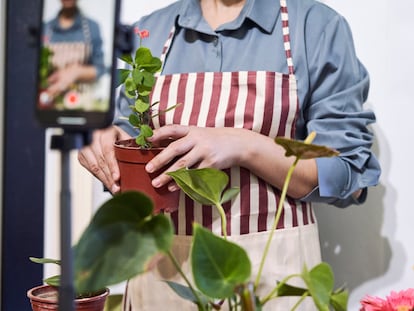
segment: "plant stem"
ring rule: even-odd
[[[308,292],[305,292],[297,302],[292,308],[291,311],[293,311],[297,309],[298,307],[307,296],[308,296]]]
[[[227,240],[227,221],[225,213],[223,206],[219,203],[218,204],[217,202],[216,207],[220,215],[221,220],[222,232],[224,239]]]
[[[300,158],[297,156],[295,160],[289,169],[287,173],[280,198],[275,219],[274,220],[273,225],[268,238],[263,254],[254,286],[255,290],[256,290],[259,284],[262,272],[264,267],[264,263],[270,248],[271,242],[278,223],[280,218],[284,203],[286,196],[289,183],[293,172]]]
[[[198,304],[199,311],[205,311],[205,309],[200,297],[199,296],[197,292],[193,287],[191,283],[187,277],[182,270],[178,262],[175,257],[172,253],[171,250],[168,250],[167,254],[170,259],[175,267],[186,283],[190,289],[197,301],[197,306]]]
[[[301,275],[299,274],[294,274],[288,276],[284,279],[278,283],[278,284],[266,297],[261,300],[261,304],[262,306],[270,300],[278,296],[278,292],[281,286],[282,286],[287,283],[287,281],[295,277],[301,277]]]

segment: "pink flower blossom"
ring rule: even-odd
[[[141,39],[149,37],[149,31],[145,29],[141,30],[137,27],[134,28],[134,33],[138,35]]]
[[[377,297],[367,295],[360,301],[361,305],[360,311],[414,311],[414,287],[409,289],[397,292],[393,291],[384,299]]]
[[[378,297],[367,295],[360,301],[361,305],[360,311],[382,311],[386,310],[385,307],[387,305],[387,301],[379,297]]]

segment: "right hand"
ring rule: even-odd
[[[119,182],[120,177],[119,168],[115,156],[114,147],[113,145],[115,141],[120,140],[128,139],[132,137],[117,126],[111,126],[107,128],[94,131],[91,144],[84,147],[78,152],[78,159],[81,165],[87,169],[107,187],[113,194],[120,191]]]

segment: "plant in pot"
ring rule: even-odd
[[[155,74],[160,70],[162,65],[161,61],[158,57],[154,57],[149,49],[141,45],[141,40],[149,35],[147,30],[135,30],[140,39],[140,46],[135,52],[134,58],[129,54],[121,56],[121,60],[130,66],[126,69],[118,69],[119,73],[119,84],[124,86],[125,95],[130,98],[133,102],[130,106],[131,111],[128,120],[132,127],[139,131],[138,135],[133,139],[123,140],[115,142],[115,153],[119,166],[121,178],[120,183],[121,191],[132,190],[137,190],[145,193],[154,200],[157,211],[175,208],[178,204],[178,192],[170,192],[166,187],[158,188],[152,187],[151,182],[152,178],[160,172],[149,174],[145,171],[145,164],[147,163],[162,150],[162,146],[153,146],[146,140],[153,135],[151,124],[151,120],[155,117],[157,113],[164,113],[167,111],[155,111],[154,107],[159,103],[151,103],[151,92],[156,81]],[[166,110],[174,109],[176,104]]]
[[[58,300],[58,289],[60,282],[60,275],[55,275],[44,280],[45,284],[34,287],[28,290],[27,295],[30,300],[33,311],[45,311],[58,310],[59,305]],[[109,293],[109,289],[105,287],[99,289],[78,291],[74,300],[75,310],[78,311],[103,311]],[[60,265],[60,261],[54,259],[30,257],[30,261],[41,264],[46,264],[50,263]]]
[[[275,288],[263,297],[259,297],[256,290],[260,282],[262,269],[265,264],[272,235],[276,233],[276,228],[283,203],[279,204],[278,210],[262,259],[256,279],[252,280],[250,260],[245,250],[238,245],[227,240],[226,235],[218,236],[198,224],[194,224],[194,232],[190,257],[193,282],[184,274],[172,252],[173,229],[169,218],[162,214],[154,214],[151,200],[145,195],[139,192],[126,192],[117,195],[102,205],[81,237],[76,247],[75,266],[75,281],[78,288],[98,288],[123,281],[149,270],[160,253],[170,258],[185,281],[185,284],[166,282],[182,298],[192,301],[199,310],[220,310],[224,301],[230,310],[261,310],[270,300],[285,296],[298,296],[298,300],[292,311],[307,297],[312,297],[317,310],[346,310],[348,292],[343,288],[334,291],[334,277],[330,266],[323,262],[309,269],[305,265],[301,273],[287,276],[281,280],[275,280]],[[238,194],[238,189],[226,189],[228,177],[224,172],[210,168],[202,169],[183,169],[169,173],[185,193],[198,203],[216,206],[222,218],[222,228],[227,226],[222,204]],[[287,156],[294,156],[295,160],[287,174],[281,196],[280,202],[284,202],[292,173],[300,159],[338,155],[336,151],[325,147],[311,144],[314,133],[303,142],[278,137],[275,142],[285,147]],[[301,278],[305,286],[301,288],[288,284],[294,278]]]

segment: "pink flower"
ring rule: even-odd
[[[138,35],[141,39],[149,37],[149,31],[145,29],[143,30],[141,30],[137,27],[134,28],[134,33]]]
[[[393,291],[384,299],[367,295],[361,301],[361,306],[360,311],[414,311],[414,288],[409,289],[398,292]]]
[[[410,289],[399,291],[401,292],[396,292],[392,291],[388,297],[387,295],[388,308],[390,308],[386,310],[399,311],[412,311],[414,308],[414,289],[410,287]]]
[[[383,311],[387,310],[385,308],[387,304],[387,301],[381,298],[367,295],[360,301],[361,305],[360,311]]]

